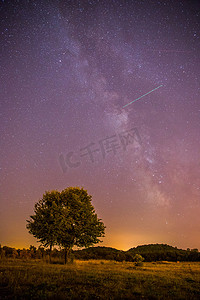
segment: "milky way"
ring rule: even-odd
[[[26,231],[26,220],[33,211],[34,203],[40,199],[45,191],[56,189],[60,191],[69,186],[84,186],[93,197],[93,201],[96,211],[107,227],[103,245],[125,249],[141,244],[152,243],[165,243],[184,248],[200,248],[199,232],[200,196],[200,98],[199,94],[200,52],[199,24],[200,6],[199,1],[51,1],[19,1],[0,1],[1,66],[0,113],[1,154],[0,167],[1,177],[0,240],[3,245],[25,247],[37,243]],[[146,93],[162,85],[163,86],[149,94]],[[133,100],[146,95],[138,101]]]

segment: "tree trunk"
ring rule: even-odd
[[[64,254],[65,264],[68,262],[69,262],[70,254],[70,249],[71,251],[70,247],[66,247],[65,250]]]
[[[51,264],[51,257],[52,249],[52,245],[51,243],[50,247],[49,260]]]

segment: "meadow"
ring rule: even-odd
[[[121,262],[102,260],[76,261],[63,265],[55,261],[50,264],[40,260],[5,259],[0,261],[0,299],[107,299],[189,299],[200,299],[200,262],[145,262],[142,267],[135,266],[134,262]]]

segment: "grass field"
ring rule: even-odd
[[[141,267],[135,267],[134,263],[128,262],[102,261],[98,260],[82,261],[76,261],[72,264],[63,265],[55,264],[49,264],[39,261],[5,260],[0,261],[0,299],[107,299],[189,299],[200,299],[200,262],[184,262],[176,263],[168,262],[146,263]]]

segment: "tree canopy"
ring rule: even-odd
[[[105,231],[105,227],[102,221],[98,218],[94,208],[91,202],[93,197],[87,193],[87,191],[82,188],[74,187],[69,187],[60,192],[56,191],[46,191],[42,198],[35,205],[34,210],[35,214],[31,216],[29,220],[27,220],[27,228],[34,237],[38,239],[41,244],[46,247],[50,245],[50,251],[54,245],[62,246],[65,250],[65,263],[73,246],[83,247],[87,247],[100,242],[100,237],[104,236]]]

